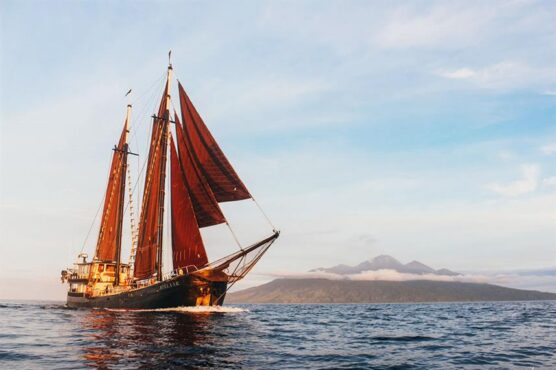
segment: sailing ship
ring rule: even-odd
[[[132,105],[128,104],[124,126],[114,149],[94,256],[90,261],[86,253],[80,253],[74,266],[62,271],[62,282],[68,282],[67,305],[71,307],[97,307],[139,309],[165,308],[183,306],[222,305],[229,288],[249,272],[279,236],[279,232],[273,226],[235,171],[210,132],[178,80],[180,114],[170,111],[172,104],[170,91],[173,78],[173,68],[169,60],[164,89],[157,112],[153,115],[148,155],[146,163],[139,223],[133,230],[128,264],[122,261],[122,237],[126,204],[126,173],[129,187],[128,157],[135,154],[130,151],[128,143]],[[223,224],[230,226],[219,204],[251,199],[270,224],[272,231],[268,236],[246,247],[239,246],[237,251],[210,263],[201,233],[202,228]],[[164,272],[163,257],[163,245],[171,244],[172,268]],[[165,201],[169,204],[170,242],[163,243],[165,223]],[[166,179],[169,168],[169,193],[166,189]],[[129,188],[129,202],[133,199]]]

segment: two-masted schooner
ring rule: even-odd
[[[141,309],[207,305],[221,305],[230,286],[245,276],[280,235],[273,226],[270,236],[227,256],[209,263],[200,229],[228,222],[219,203],[254,199],[229,162],[193,105],[182,85],[178,82],[180,114],[170,112],[173,69],[169,62],[164,90],[158,110],[152,117],[152,130],[146,165],[139,222],[135,229],[136,234],[131,243],[129,263],[122,263],[122,233],[126,201],[126,174],[130,152],[128,142],[132,106],[128,105],[124,126],[113,154],[94,256],[90,262],[86,253],[80,253],[73,267],[62,271],[62,281],[69,283],[67,305],[73,307],[99,307]],[[171,232],[171,244],[172,269],[163,267],[163,248],[165,200],[169,196]],[[167,169],[169,169],[169,195],[166,190]]]

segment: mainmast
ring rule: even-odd
[[[157,242],[158,246],[157,255],[157,280],[162,281],[162,275],[163,238],[164,214],[165,184],[166,173],[167,151],[168,136],[170,119],[170,96],[171,82],[173,71],[170,61],[167,72],[167,81],[165,93],[165,104],[166,110],[165,110],[162,122],[161,144],[162,148],[162,159],[160,162],[160,169],[159,200],[158,223]]]
[[[172,66],[169,64],[166,84],[157,113],[153,117],[153,127],[147,164],[140,221],[139,226],[139,231],[134,270],[134,277],[138,280],[150,278],[156,273],[158,281],[162,279],[162,253],[163,235],[165,184],[167,156],[167,150],[170,114],[169,113],[171,80],[172,76]]]

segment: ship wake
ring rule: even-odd
[[[183,306],[179,307],[168,308],[148,309],[114,309],[106,308],[107,311],[116,312],[172,312],[185,313],[200,314],[223,313],[238,313],[249,312],[249,310],[244,308],[228,306]]]

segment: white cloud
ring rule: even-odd
[[[550,155],[556,152],[556,143],[550,143],[552,144],[548,144],[541,147],[540,150],[543,154],[548,155]]]
[[[556,81],[556,69],[548,67],[537,67],[520,62],[512,61],[504,61],[502,62],[478,68],[463,67],[455,69],[443,69],[436,72],[437,75],[449,79],[466,80],[482,88],[497,89],[519,88],[537,86]]]
[[[513,153],[507,150],[502,150],[498,151],[497,155],[500,159],[505,160],[509,160],[514,158],[515,156]]]
[[[476,33],[484,29],[491,18],[495,15],[492,9],[485,7],[466,7],[446,5],[440,5],[424,10],[414,7],[400,7],[389,16],[382,30],[377,34],[376,40],[380,46],[392,48],[415,47],[427,47],[440,46],[456,48],[464,44],[474,43]]]
[[[344,275],[322,272],[322,271],[299,273],[273,273],[265,275],[277,278],[310,279],[344,280],[365,281],[409,281],[420,280],[454,282],[461,282],[491,284],[500,285],[520,289],[531,289],[552,292],[556,292],[556,270],[548,268],[528,271],[491,271],[471,272],[456,276],[452,276],[429,274],[418,275],[418,274],[403,273],[389,269],[384,269],[373,271],[366,271],[356,274],[348,275]]]
[[[507,184],[500,184],[496,183],[488,184],[487,188],[501,195],[511,197],[521,195],[535,191],[538,187],[540,172],[540,166],[535,164],[522,165],[521,167],[522,178]]]
[[[462,68],[452,71],[442,71],[438,73],[443,77],[454,79],[465,79],[470,78],[476,75],[475,71],[469,68]]]
[[[370,271],[365,271],[358,274],[349,275],[349,279],[354,280],[363,280],[368,281],[372,280],[393,281],[426,280],[435,281],[458,282],[469,282],[484,283],[488,281],[486,277],[482,276],[468,275],[463,275],[453,276],[430,274],[420,274],[401,273],[397,271],[388,269],[380,269],[382,270]]]
[[[452,281],[469,282],[484,283],[488,281],[487,276],[477,275],[463,275],[453,276],[430,274],[420,274],[403,273],[390,269],[379,269],[381,270],[364,271],[357,274],[344,275],[319,271],[299,273],[276,272],[267,275],[272,277],[285,278],[314,279],[345,280],[368,281],[401,281],[420,280],[443,281]]]
[[[556,186],[556,176],[551,176],[553,177],[544,178],[542,182],[544,186]]]

